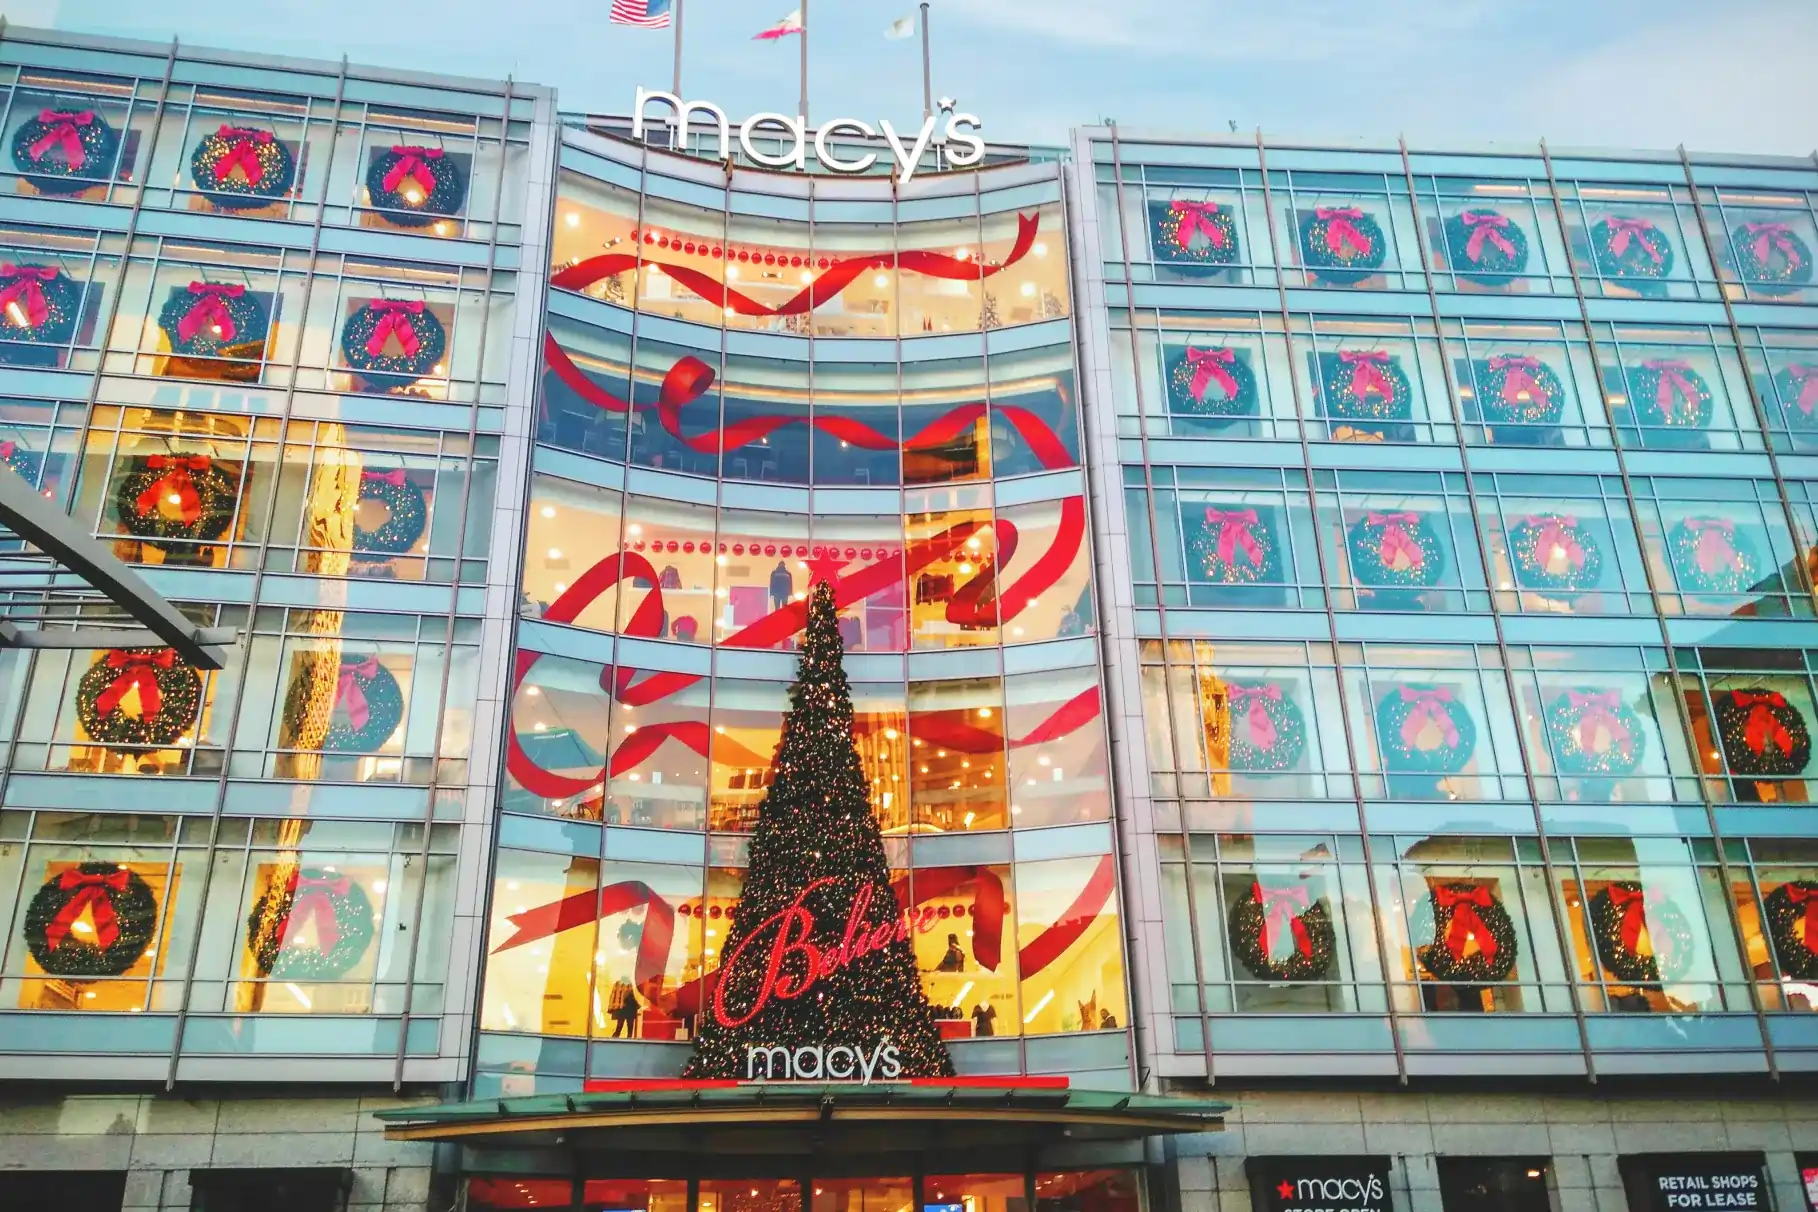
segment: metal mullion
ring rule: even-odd
[[[726,371],[729,341],[726,308],[722,305],[719,321],[719,354],[715,380],[718,400],[714,424],[716,433],[714,478],[715,496],[711,549],[716,552],[723,532],[726,457],[725,424]],[[707,787],[701,830],[704,838],[712,833],[711,809],[712,797],[712,737],[720,734],[712,732],[720,678],[719,661],[722,651],[720,639],[715,635],[711,611],[718,603],[717,591],[723,567],[716,559],[713,565],[713,594],[705,629],[709,650],[708,694],[704,710],[705,722],[709,727],[709,752],[705,764]],[[732,253],[730,246],[733,161],[723,161],[722,208],[721,214],[722,284],[726,283],[726,264]],[[706,895],[705,864],[703,870],[703,900]],[[812,483],[812,450],[810,446],[810,479]],[[605,827],[602,820],[602,840]]]
[[[1519,723],[1520,699],[1513,671],[1502,612],[1499,605],[1487,545],[1480,540],[1478,546],[1503,673],[1503,678],[1512,711],[1517,713],[1514,732],[1523,767],[1523,775],[1534,820],[1541,861],[1550,888],[1558,887],[1539,803],[1538,790],[1526,736]],[[1452,402],[1461,398],[1453,364],[1448,348],[1438,298],[1428,273],[1428,295],[1442,367]],[[1576,981],[1566,981],[1589,1080],[1594,1084],[1599,1078],[1588,1036],[1588,1026]],[[1454,427],[1474,530],[1477,528],[1478,494],[1461,415],[1456,417]],[[1570,940],[1557,911],[1550,911],[1562,957],[1571,954]],[[1410,194],[1416,189],[1405,137],[1397,139]],[[1416,221],[1416,237],[1424,265],[1433,263],[1422,225]]]
[[[1322,603],[1327,625],[1336,693],[1349,756],[1349,771],[1372,912],[1371,931],[1376,942],[1386,1009],[1400,1084],[1407,1085],[1409,1077],[1390,975],[1387,946],[1381,924],[1383,916],[1373,877],[1375,864],[1358,769],[1359,749],[1354,735],[1333,597],[1334,584],[1327,566],[1306,420],[1300,409],[1300,382],[1291,321],[1280,259],[1273,199],[1261,126],[1257,127],[1255,138],[1269,231],[1283,333],[1287,348],[1290,383],[1296,406],[1296,424],[1322,594]]]

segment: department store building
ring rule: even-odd
[[[0,459],[199,623],[241,633],[225,668],[200,672],[151,649],[0,651],[0,1208],[390,1212],[551,1208],[590,1212],[1543,1212],[1812,1211],[1818,1182],[1818,816],[1810,816],[1818,564],[1818,160],[1709,154],[1311,145],[1241,134],[1182,139],[1087,127],[1055,150],[990,145],[982,167],[954,169],[938,144],[912,176],[759,169],[711,131],[563,113],[549,88],[0,28]],[[914,945],[959,1081],[938,1088],[690,1087],[678,1083],[729,927],[795,668],[800,597],[816,578],[835,583],[861,759]]]

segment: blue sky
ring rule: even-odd
[[[1058,142],[1069,126],[1110,117],[1131,128],[1194,131],[1260,126],[1272,134],[1389,139],[1404,131],[1412,143],[1529,143],[1544,134],[1554,146],[1661,147],[1808,154],[1818,145],[1818,77],[1808,56],[1818,41],[1818,6],[1807,0],[1061,0],[932,0],[936,88],[983,118],[988,137]],[[668,86],[670,35],[607,25],[607,0],[329,0],[7,0],[0,6],[14,23],[186,42],[493,77],[507,74],[559,87],[565,109],[625,110],[637,84]],[[812,116],[913,119],[921,112],[918,44],[883,40],[884,26],[915,9],[914,0],[810,0]],[[793,111],[797,87],[795,43],[751,43],[750,34],[781,17],[798,0],[687,0],[684,92],[740,115],[767,109]]]

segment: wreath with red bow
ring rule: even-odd
[[[329,728],[322,742],[323,750],[356,753],[374,753],[395,733],[403,717],[403,697],[397,678],[373,654],[363,657],[341,657]]]
[[[1306,750],[1307,726],[1301,710],[1283,687],[1275,683],[1232,683],[1226,689],[1229,719],[1228,760],[1231,771],[1246,773],[1275,773],[1291,770],[1299,764]]]
[[[1449,984],[1483,984],[1503,981],[1512,973],[1519,957],[1518,934],[1504,905],[1484,884],[1471,882],[1434,883],[1427,897],[1410,916],[1409,930],[1413,939],[1430,938],[1434,941],[1414,948],[1421,967],[1437,982]]]
[[[1302,983],[1326,978],[1336,958],[1336,936],[1325,897],[1314,898],[1305,882],[1270,888],[1257,881],[1237,897],[1230,906],[1228,936],[1234,957],[1251,975],[1268,981]]]
[[[1332,420],[1363,421],[1407,420],[1411,417],[1412,386],[1397,357],[1381,350],[1361,351],[1343,350],[1319,356],[1323,416]]]
[[[1779,885],[1766,894],[1764,905],[1768,934],[1783,977],[1801,981],[1818,980],[1818,881],[1792,880]]]
[[[1268,521],[1254,508],[1232,507],[1228,509],[1213,505],[1203,509],[1203,520],[1194,521],[1191,507],[1184,510],[1189,544],[1197,566],[1192,570],[1196,579],[1227,585],[1247,585],[1262,582],[1281,582],[1282,576],[1276,546]]]
[[[407,385],[430,374],[443,359],[447,349],[447,332],[438,317],[421,300],[399,300],[380,298],[369,301],[350,316],[343,326],[340,343],[343,359],[365,385],[380,391]]]
[[[183,357],[262,359],[271,317],[262,296],[237,284],[191,282],[186,286],[173,288],[157,320],[172,353]]]
[[[196,670],[178,660],[172,649],[112,649],[99,656],[78,682],[75,706],[78,721],[89,739],[108,746],[154,748],[168,746],[195,725],[202,698],[202,678]],[[127,711],[134,691],[137,695],[136,714]]]
[[[1529,257],[1528,243],[1520,226],[1501,212],[1491,208],[1466,208],[1456,215],[1447,218],[1443,226],[1450,267],[1457,276],[1483,286],[1502,286],[1512,281],[1525,270]]]
[[[1803,773],[1811,757],[1811,737],[1802,713],[1779,692],[1759,686],[1718,692],[1713,697],[1714,718],[1720,743],[1731,773],[1748,778],[1789,778]]]
[[[1789,223],[1774,221],[1745,221],[1730,231],[1729,258],[1738,275],[1751,290],[1761,295],[1778,296],[1794,294],[1802,286],[1811,282],[1813,277],[1813,251]]]
[[[298,868],[283,885],[270,885],[255,903],[247,919],[247,943],[260,976],[302,982],[335,980],[353,969],[371,946],[374,934],[373,907],[363,888],[350,878],[327,869]],[[291,932],[312,924],[317,936],[313,945],[297,942]]]
[[[1603,277],[1620,281],[1648,283],[1671,276],[1676,255],[1666,235],[1647,219],[1611,216],[1597,220],[1588,230],[1596,266]]]
[[[365,177],[371,206],[385,211],[387,220],[402,227],[426,227],[441,218],[457,214],[466,203],[467,176],[456,160],[441,149],[410,145],[396,145],[375,157]]]
[[[143,539],[211,542],[226,533],[233,519],[238,501],[238,477],[205,454],[155,454],[132,457],[115,493],[115,511],[128,532]]]
[[[1170,413],[1218,422],[1259,415],[1259,396],[1257,378],[1248,363],[1248,353],[1226,347],[1198,348],[1190,345],[1168,359],[1168,400]]]
[[[1555,425],[1562,419],[1566,398],[1565,388],[1558,375],[1547,363],[1532,355],[1498,354],[1472,365],[1478,389],[1476,401],[1484,421],[1494,424]]]
[[[1639,881],[1626,880],[1612,882],[1590,898],[1590,910],[1593,946],[1605,971],[1618,982],[1631,985],[1656,984],[1678,980],[1690,969],[1693,958],[1694,933],[1689,919],[1670,897],[1645,890]],[[1646,954],[1640,950],[1644,938],[1649,945]]]
[[[121,139],[102,114],[90,109],[65,111],[46,108],[22,124],[12,140],[11,154],[14,167],[43,194],[75,194],[113,177]]]
[[[1552,599],[1568,601],[1597,586],[1601,577],[1601,549],[1590,530],[1574,515],[1537,514],[1524,516],[1509,526],[1506,538],[1516,581],[1522,588]]]
[[[1316,279],[1332,285],[1349,285],[1364,281],[1380,269],[1385,260],[1386,238],[1377,220],[1358,207],[1318,207],[1301,218],[1299,230],[1303,262]]]
[[[1378,739],[1386,770],[1395,773],[1456,775],[1471,762],[1477,737],[1474,722],[1468,708],[1446,688],[1424,684],[1410,684],[1387,691],[1377,703],[1376,718]]]
[[[67,345],[74,337],[82,306],[83,290],[81,286],[54,267],[36,264],[0,265],[0,340],[47,345]]]
[[[191,177],[198,190],[213,204],[224,209],[258,208],[289,193],[295,181],[297,162],[289,147],[269,130],[223,125],[214,134],[202,136],[191,158]]]
[[[43,466],[44,456],[39,452],[31,450],[12,439],[0,440],[0,463],[10,468],[36,489]]]
[[[1623,701],[1617,690],[1580,689],[1564,691],[1549,704],[1546,722],[1556,766],[1561,773],[1571,775],[1624,776],[1638,768],[1646,753],[1646,739],[1641,717]]]
[[[27,907],[22,935],[35,962],[47,974],[77,979],[118,976],[132,968],[147,952],[159,924],[157,899],[145,880],[127,867],[109,862],[82,862],[45,881]],[[86,911],[93,928],[77,929]]]
[[[1679,585],[1685,592],[1737,594],[1757,583],[1760,564],[1754,545],[1745,532],[1729,519],[1717,517],[1689,517],[1676,524],[1667,535],[1667,552]]]
[[[387,517],[379,525],[369,528],[355,524],[352,547],[357,559],[385,559],[410,551],[422,536],[426,525],[428,508],[424,491],[409,476],[405,468],[395,467],[387,469],[366,468],[361,474],[359,501],[374,501],[384,506]]]
[[[1420,513],[1409,511],[1366,512],[1347,533],[1347,549],[1352,576],[1359,585],[1372,588],[1417,589],[1430,587],[1441,581],[1447,566],[1444,546]]]
[[[1639,423],[1647,426],[1682,431],[1697,431],[1707,429],[1712,418],[1714,393],[1708,381],[1687,362],[1680,359],[1653,359],[1626,367],[1623,372],[1632,409]]]
[[[1175,200],[1150,200],[1147,205],[1151,230],[1151,245],[1156,261],[1174,266],[1196,266],[1219,267],[1231,265],[1239,259],[1240,247],[1232,209],[1209,201]]]

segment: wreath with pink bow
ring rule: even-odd
[[[1443,227],[1450,268],[1454,274],[1478,285],[1499,286],[1508,284],[1525,270],[1529,257],[1529,247],[1522,228],[1506,215],[1494,209],[1468,207],[1445,220]]]
[[[352,547],[356,558],[384,559],[409,552],[422,537],[426,525],[428,509],[425,494],[402,466],[387,469],[367,468],[361,471],[360,492],[357,504],[373,502],[385,510],[384,520],[374,527],[363,527],[356,518]]]
[[[247,944],[260,977],[306,982],[333,980],[350,972],[371,947],[374,935],[373,906],[360,884],[331,868],[304,868],[294,870],[287,881],[271,885],[256,901],[247,919]],[[306,927],[314,930],[314,942],[299,942]]]
[[[402,691],[394,674],[374,654],[361,657],[342,655],[328,729],[321,744],[322,750],[349,753],[372,753],[380,750],[397,730],[403,718],[404,706]]]
[[[82,307],[83,288],[55,267],[37,264],[0,264],[0,341],[25,342],[42,345],[66,345],[73,339]]]
[[[1315,897],[1308,882],[1297,882],[1281,886],[1267,886],[1258,879],[1236,897],[1229,906],[1228,937],[1235,960],[1251,976],[1273,982],[1295,983],[1323,980],[1330,972],[1337,957],[1336,936],[1326,897]]]
[[[1680,589],[1694,593],[1739,593],[1756,584],[1759,578],[1761,563],[1753,543],[1731,518],[1694,516],[1681,521],[1668,532],[1666,544],[1668,556]]]
[[[1247,352],[1225,347],[1203,348],[1189,345],[1168,357],[1168,404],[1172,414],[1220,422],[1259,415],[1259,395],[1257,379],[1250,366]]]
[[[1789,223],[1775,220],[1742,222],[1730,231],[1728,258],[1743,282],[1754,292],[1770,296],[1791,295],[1813,280],[1813,251]]]
[[[1279,683],[1248,683],[1230,682],[1226,688],[1229,718],[1228,763],[1231,771],[1245,773],[1277,773],[1295,769],[1306,752],[1307,728],[1304,716],[1291,695]]]
[[[1556,600],[1568,601],[1598,585],[1602,574],[1602,552],[1590,528],[1573,515],[1546,513],[1523,516],[1509,525],[1507,535],[1509,553],[1516,581],[1522,588]]]
[[[1583,688],[1563,691],[1548,706],[1546,725],[1556,766],[1561,774],[1584,776],[1625,776],[1638,769],[1646,754],[1646,734],[1641,716],[1623,701],[1619,690]]]
[[[422,301],[379,298],[365,303],[345,321],[340,343],[343,358],[365,387],[382,391],[405,387],[435,371],[447,353],[447,331],[432,310]]]
[[[1194,578],[1225,585],[1247,585],[1262,582],[1279,583],[1283,579],[1273,533],[1267,519],[1256,508],[1214,505],[1204,507],[1202,519],[1192,519],[1195,507],[1184,507],[1190,546],[1198,566],[1193,571]]]
[[[1412,385],[1397,356],[1381,350],[1341,350],[1319,356],[1322,410],[1326,419],[1363,422],[1404,421],[1410,419],[1412,408]]]
[[[15,168],[43,194],[73,194],[109,180],[114,174],[120,149],[120,138],[102,114],[92,109],[61,110],[47,107],[28,119],[16,130],[10,151]]]
[[[240,285],[192,281],[185,286],[173,287],[157,321],[173,354],[184,357],[262,359],[271,318],[263,296]]]
[[[1661,358],[1626,366],[1623,372],[1633,413],[1640,424],[1666,430],[1701,431],[1709,427],[1713,413],[1714,393],[1708,381],[1685,359]]]
[[[1472,363],[1477,387],[1476,402],[1484,421],[1498,425],[1557,425],[1563,416],[1566,392],[1560,377],[1547,363],[1535,356],[1519,354],[1495,354],[1483,361]]]
[[[203,135],[191,158],[191,177],[199,192],[217,207],[236,210],[261,207],[289,193],[295,182],[297,162],[289,147],[268,129],[238,127],[223,123],[214,134]]]
[[[1443,578],[1447,565],[1445,548],[1423,515],[1411,510],[1373,511],[1368,511],[1352,525],[1347,536],[1347,550],[1353,579],[1361,586],[1382,589],[1419,589],[1433,586]]]
[[[1671,277],[1675,262],[1674,249],[1666,234],[1649,219],[1611,215],[1598,220],[1588,230],[1597,271],[1606,278],[1624,282],[1645,284]]]
[[[1152,250],[1156,261],[1176,267],[1222,267],[1236,263],[1241,251],[1232,208],[1213,202],[1174,199],[1149,201],[1147,205],[1150,221]]]
[[[387,220],[402,227],[423,227],[460,212],[466,201],[468,178],[458,162],[441,149],[412,145],[395,145],[374,157],[365,177],[371,206],[386,212]]]
[[[1781,412],[1788,429],[1807,432],[1818,430],[1818,358],[1811,363],[1790,363],[1774,374],[1773,381]]]
[[[1299,230],[1303,262],[1317,280],[1333,285],[1354,285],[1374,275],[1384,265],[1387,239],[1377,220],[1358,206],[1317,207],[1300,219]]]
[[[1388,691],[1378,702],[1376,716],[1378,739],[1386,769],[1391,773],[1455,774],[1463,770],[1473,757],[1477,735],[1469,709],[1447,687],[1410,683]]]

